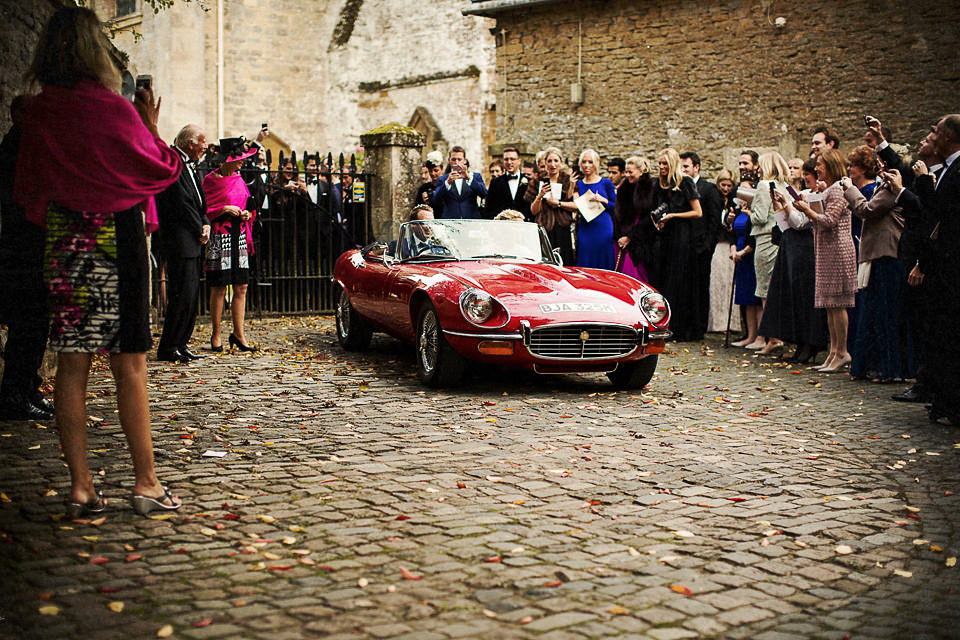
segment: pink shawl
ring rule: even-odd
[[[252,256],[254,252],[252,236],[253,221],[256,217],[256,211],[252,211],[252,216],[248,221],[240,222],[238,218],[230,217],[227,223],[219,223],[215,222],[223,208],[230,205],[246,209],[250,193],[241,175],[237,172],[225,177],[221,176],[219,171],[215,170],[206,175],[203,179],[202,186],[207,202],[207,216],[215,226],[219,224],[223,232],[228,232],[232,223],[239,222],[245,235],[248,251]]]
[[[147,232],[157,229],[157,215],[153,196],[177,179],[182,165],[179,155],[161,140],[153,137],[143,123],[132,103],[96,82],[84,79],[72,89],[46,84],[41,93],[30,100],[26,108],[14,190],[15,199],[24,206],[28,220],[45,227],[46,211],[51,202],[77,211],[98,212],[119,212],[140,204],[144,206]]]

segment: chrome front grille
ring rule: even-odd
[[[601,359],[621,357],[629,354],[637,348],[638,334],[634,328],[618,325],[583,324],[572,324],[568,325],[553,325],[530,330],[526,342],[527,348],[533,355],[544,358],[570,360]]]

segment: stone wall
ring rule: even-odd
[[[12,99],[25,91],[23,76],[32,61],[34,52],[40,33],[49,17],[61,4],[55,0],[0,0],[0,62],[0,130],[0,134],[5,133],[11,125],[9,109]]]
[[[652,155],[666,144],[699,152],[711,176],[742,147],[776,147],[786,155],[807,155],[813,127],[824,122],[838,130],[846,148],[861,141],[864,113],[876,115],[891,127],[894,140],[915,146],[933,117],[958,110],[960,27],[960,2],[927,0],[908,4],[870,0],[820,1],[793,3],[771,0],[720,0],[694,3],[688,0],[590,1],[561,3],[498,14],[498,26],[507,29],[506,41],[497,41],[497,140],[522,141],[537,149],[554,143],[572,157],[585,147],[595,147],[602,156]],[[570,84],[577,81],[578,21],[582,15],[582,72],[585,100],[579,105],[570,102]],[[773,23],[778,16],[787,20],[781,29]]]

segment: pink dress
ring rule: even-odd
[[[849,308],[854,306],[856,289],[856,255],[851,232],[851,211],[848,206],[839,182],[830,186],[824,193],[824,215],[814,224],[815,258],[815,308]]]

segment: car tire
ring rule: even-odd
[[[634,362],[620,364],[616,370],[607,373],[608,378],[616,389],[641,389],[649,383],[657,367],[658,355],[653,354]]]
[[[466,367],[466,360],[452,348],[446,340],[435,308],[430,302],[425,302],[420,310],[416,327],[415,344],[417,372],[422,383],[431,388],[456,386],[462,381]]]
[[[361,351],[366,349],[370,344],[373,332],[370,326],[353,308],[345,289],[340,287],[335,311],[336,319],[336,329],[338,341],[342,348],[349,351]]]

